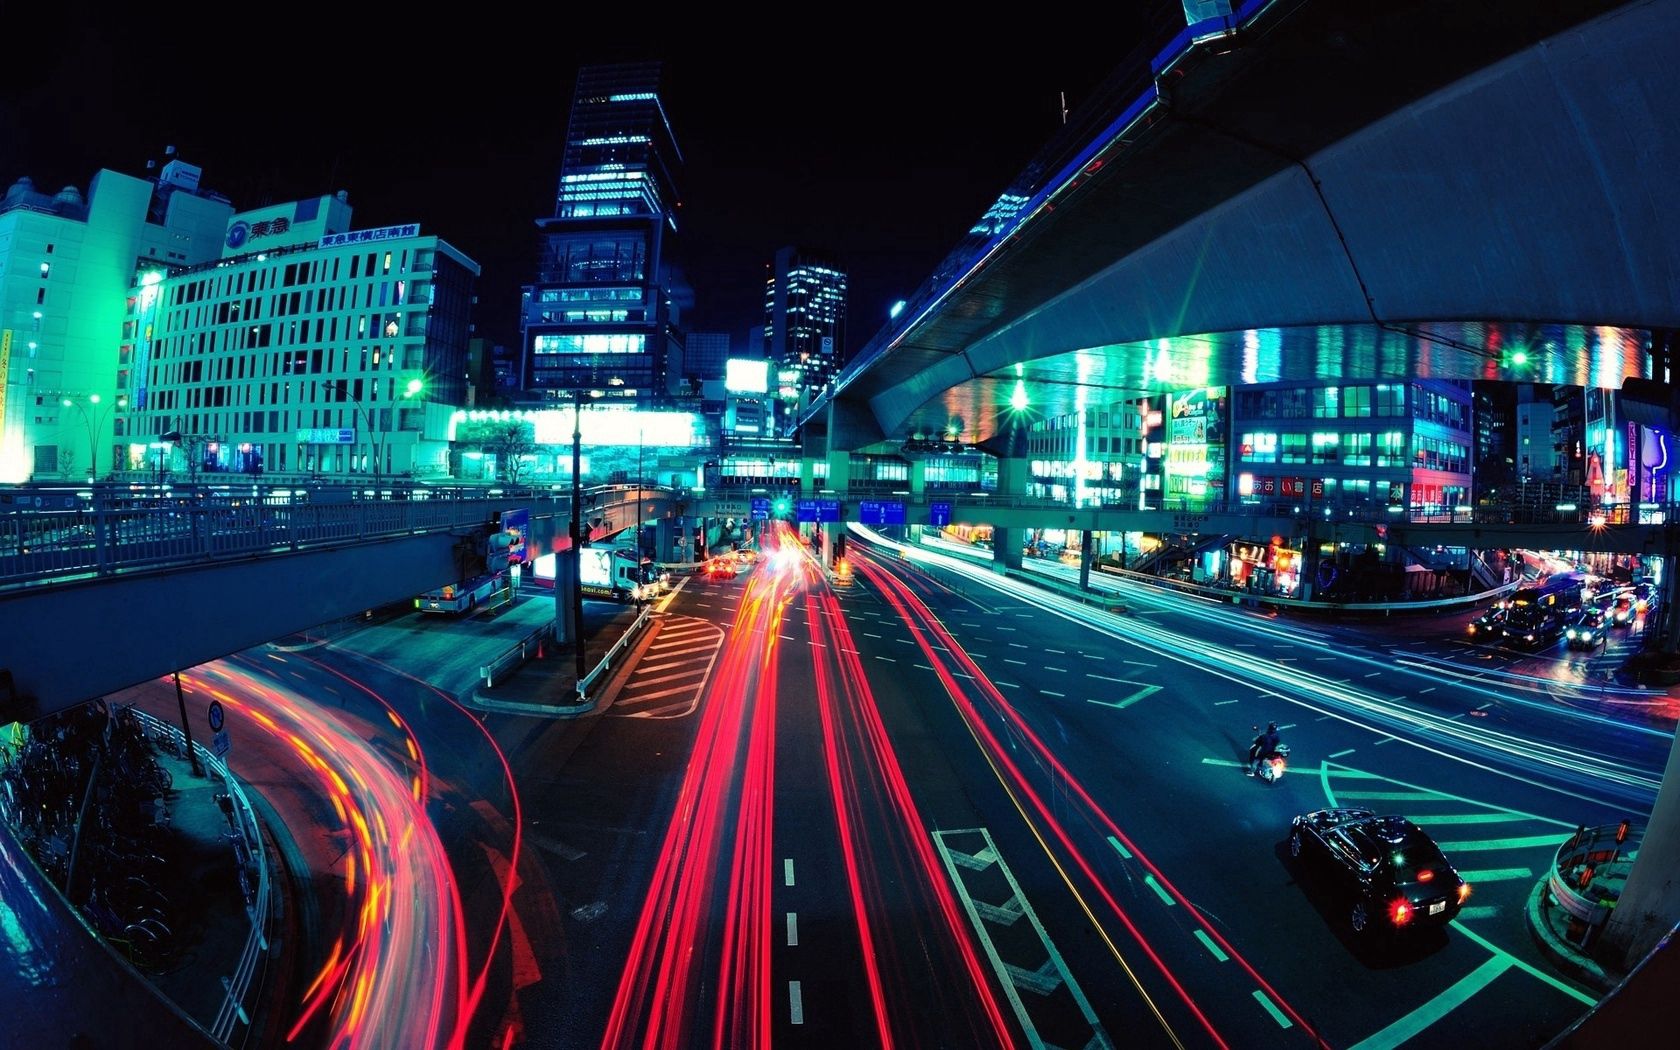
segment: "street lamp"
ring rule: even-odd
[[[605,395],[604,391],[581,388],[574,389],[574,423],[572,447],[572,483],[571,506],[572,513],[570,527],[572,570],[572,620],[576,678],[580,694],[586,671],[584,641],[582,637],[582,605],[583,599],[581,575],[582,554],[581,481],[581,415],[586,396],[597,398]]]
[[[379,434],[373,423],[371,414],[360,398],[351,393],[350,381],[346,379],[337,379],[329,385],[341,397],[351,400],[355,405],[366,427],[373,460],[373,472],[377,483],[382,473],[382,443],[379,439]],[[421,396],[424,392],[425,384],[422,378],[410,378],[405,384],[400,396],[404,401]],[[373,382],[378,383],[378,377],[373,377]]]
[[[115,402],[100,409],[101,398],[98,393],[86,395],[85,400],[66,396],[61,399],[61,403],[65,408],[75,407],[79,412],[88,431],[90,455],[89,468],[89,481],[97,479],[97,441],[98,433],[114,409],[127,406],[127,396],[119,396]],[[91,416],[89,410],[90,405],[93,409]]]

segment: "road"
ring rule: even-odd
[[[1523,908],[1557,844],[1575,828],[1648,813],[1673,731],[1660,700],[1533,673],[1532,664],[1462,646],[1453,623],[1432,632],[1290,622],[1129,582],[1119,585],[1131,614],[1117,617],[990,572],[855,536],[850,580],[833,583],[786,528],[774,529],[753,569],[727,581],[695,578],[664,602],[599,714],[570,721],[469,710],[452,700],[496,635],[481,621],[404,622],[299,651],[255,651],[193,672],[194,703],[226,695],[240,714],[277,721],[267,749],[306,749],[319,761],[314,819],[345,842],[321,888],[344,899],[322,909],[321,966],[299,1045],[329,1045],[346,1031],[381,1034],[361,1046],[1246,1046],[1257,1041],[1379,1049],[1474,1038],[1490,1047],[1537,1047],[1583,1012],[1593,997],[1553,972],[1528,938]],[[1359,940],[1286,855],[1290,817],[1337,804],[1402,813],[1432,832],[1475,891],[1449,929],[1392,943]],[[1292,771],[1275,786],[1240,775],[1252,725],[1276,719],[1294,750]],[[359,856],[355,886],[341,865]]]

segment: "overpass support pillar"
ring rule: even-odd
[[[1603,933],[1607,943],[1623,954],[1623,971],[1632,970],[1680,920],[1680,734],[1673,742],[1660,789],[1637,858]]]
[[[554,594],[555,606],[555,641],[563,645],[575,644],[579,636],[579,626],[575,617],[573,593],[577,583],[577,573],[578,559],[574,552],[566,550],[556,557]]]
[[[820,489],[827,488],[842,496],[848,491],[850,484],[851,453],[847,450],[830,449],[827,456],[827,478],[816,486]]]
[[[998,461],[998,483],[997,496],[1002,497],[1018,497],[1026,495],[1030,477],[1029,462],[1023,457],[1000,457]]]
[[[992,567],[996,572],[1005,573],[1011,570],[1019,570],[1022,565],[1022,530],[1018,528],[1002,528],[994,527],[992,531],[993,547],[993,558]]]
[[[912,500],[918,503],[924,501],[926,486],[926,461],[918,460],[910,463],[909,478],[909,487]]]
[[[1093,556],[1093,534],[1089,529],[1081,532],[1080,550],[1081,554],[1080,562],[1079,587],[1082,592],[1091,590],[1090,584],[1091,564]]]
[[[669,562],[674,561],[676,529],[672,518],[659,518],[654,523],[654,552],[653,557],[656,562]]]

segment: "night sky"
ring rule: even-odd
[[[861,20],[853,8],[804,8],[780,16],[695,18],[654,31],[617,24],[607,10],[556,4],[538,16],[489,16],[470,27],[431,20],[416,7],[391,7],[388,21],[351,22],[287,5],[284,19],[214,28],[205,21],[233,8],[165,8],[127,22],[102,16],[72,30],[53,12],[36,5],[6,22],[29,46],[12,46],[0,77],[0,189],[26,173],[47,193],[71,183],[83,190],[100,166],[138,175],[170,143],[240,209],[346,189],[360,229],[416,220],[482,263],[478,333],[511,345],[517,342],[518,291],[535,260],[534,218],[550,214],[576,66],[655,57],[667,62],[667,108],[687,164],[677,257],[698,292],[689,327],[741,333],[761,320],[764,267],[778,247],[789,242],[839,260],[851,273],[849,352],[861,346],[882,323],[891,300],[910,294],[1056,128],[1061,90],[1074,106],[1107,75],[1137,35],[1106,27],[1057,25],[1043,31],[975,24],[959,7],[947,11],[960,30],[897,30],[884,14]],[[588,36],[610,26],[619,42],[595,45]],[[766,34],[779,24],[795,35],[778,41]],[[823,17],[852,19],[813,31]],[[615,8],[623,18],[654,9]]]

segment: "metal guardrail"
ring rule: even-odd
[[[644,604],[637,618],[630,627],[614,644],[595,666],[577,684],[579,703],[587,703],[589,699],[588,692],[613,665],[614,660],[624,651],[650,620],[652,611],[651,603]]]
[[[569,494],[527,489],[415,489],[399,498],[369,489],[341,489],[294,493],[285,491],[166,494],[117,488],[93,493],[42,489],[27,505],[15,502],[0,508],[0,589],[35,586],[54,582],[300,550],[330,545],[483,526],[492,512],[516,502],[540,513],[569,507]],[[587,514],[594,514],[628,491],[645,500],[664,491],[631,485],[585,489]],[[75,509],[61,509],[66,498],[79,504]],[[43,500],[43,509],[33,507],[35,497]]]
[[[1165,587],[1187,593],[1224,600],[1238,600],[1283,607],[1343,611],[1405,611],[1443,609],[1491,601],[1520,588],[1526,581],[1520,580],[1483,592],[1446,598],[1419,601],[1377,602],[1335,602],[1295,599],[1257,594],[1237,589],[1210,587],[1099,564],[1094,568],[1102,575],[1128,579],[1141,584]]]
[[[225,1045],[229,1044],[236,1023],[250,1025],[250,1016],[244,1005],[259,964],[269,948],[267,934],[271,881],[266,851],[260,825],[242,786],[221,760],[202,745],[195,742],[194,750],[204,765],[222,780],[234,801],[244,835],[257,868],[257,888],[253,902],[246,905],[250,931],[233,974],[221,978],[226,995],[210,1030],[211,1035]],[[183,752],[185,747],[184,735],[180,728],[146,712],[135,709],[133,713],[154,732],[169,736]]]
[[[1599,875],[1615,873],[1623,875],[1642,842],[1646,827],[1644,822],[1623,821],[1619,824],[1580,828],[1558,848],[1548,881],[1551,895],[1568,914],[1586,924],[1581,936],[1580,947],[1587,947],[1598,931],[1602,929],[1615,907],[1618,892],[1607,891],[1592,894]]]
[[[506,672],[516,668],[528,660],[533,649],[539,648],[553,636],[555,625],[552,621],[540,626],[489,663],[480,666],[479,676],[485,688],[493,687],[496,681]]]

